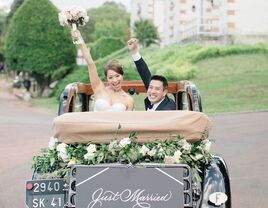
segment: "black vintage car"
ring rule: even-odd
[[[65,178],[47,179],[39,179],[35,178],[38,168],[36,169],[32,180],[26,181],[26,207],[67,207],[92,207],[126,207],[157,208],[163,207],[167,208],[182,207],[214,208],[216,207],[231,208],[231,195],[229,173],[224,159],[212,154],[208,161],[200,166],[200,171],[196,172],[193,168],[186,164],[135,163],[116,163],[89,165],[70,165]],[[99,137],[103,137],[114,133],[109,128],[114,124],[113,120],[120,120],[126,127],[125,131],[140,131],[142,136],[154,135],[154,136],[167,134],[174,131],[173,126],[186,137],[197,139],[199,134],[201,139],[208,136],[207,128],[209,124],[209,120],[206,115],[202,113],[201,97],[196,86],[191,81],[182,81],[178,82],[171,82],[168,89],[170,96],[174,98],[178,111],[156,112],[133,111],[119,114],[112,113],[107,116],[103,113],[91,112],[93,100],[93,92],[91,86],[79,83],[73,83],[66,86],[60,98],[59,115],[54,122],[54,136],[61,138],[63,142],[73,142],[74,137],[78,143],[84,139],[95,140]],[[122,88],[131,95],[136,96],[146,92],[143,82],[133,81],[125,81]],[[196,173],[200,176],[200,181],[193,180]],[[148,122],[147,116],[152,117],[155,122]],[[163,121],[162,128],[155,124]],[[206,123],[202,128],[201,123]],[[203,128],[202,133],[198,130]],[[103,129],[103,122],[106,125]]]

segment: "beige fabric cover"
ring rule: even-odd
[[[205,114],[199,112],[185,111],[156,111],[152,112],[140,111],[129,111],[125,112],[90,112],[66,113],[54,119],[53,130],[53,136],[63,142],[68,144],[73,143],[86,143],[90,141],[94,143],[108,143],[115,138],[115,135],[120,123],[121,129],[119,130],[117,138],[121,138],[128,137],[130,132],[137,132],[138,138],[135,142],[142,143],[150,142],[157,139],[162,140],[170,139],[170,136],[175,134],[185,136],[183,137],[189,141],[195,141],[207,138],[208,136],[208,132],[211,126],[211,122]]]

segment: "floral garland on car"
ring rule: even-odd
[[[188,143],[182,136],[175,136],[172,139],[163,141],[155,141],[143,144],[135,143],[137,137],[136,133],[132,133],[126,138],[121,139],[116,138],[108,144],[95,144],[91,143],[83,144],[67,144],[59,142],[57,138],[50,137],[50,139],[48,148],[43,149],[40,155],[34,156],[32,168],[35,170],[34,177],[38,179],[51,178],[64,178],[67,172],[68,166],[76,164],[91,165],[103,163],[142,163],[147,162],[173,164],[186,164],[200,172],[200,168],[202,164],[207,164],[211,155],[210,151],[211,141],[207,139],[193,143]],[[198,174],[195,174],[195,179],[200,180]]]

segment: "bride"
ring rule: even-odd
[[[82,52],[84,58],[87,62],[90,80],[94,94],[94,101],[95,99],[94,107],[94,111],[129,111],[134,109],[134,102],[133,98],[129,95],[122,89],[123,75],[124,73],[121,64],[117,61],[113,60],[108,62],[104,69],[104,73],[108,84],[106,87],[100,79],[98,75],[96,67],[89,50],[83,40],[81,34],[79,30],[72,30],[71,33],[72,37],[81,39],[81,44],[78,45]]]

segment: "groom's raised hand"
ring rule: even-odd
[[[138,40],[134,38],[130,38],[132,39],[128,40],[127,44],[129,49],[131,53],[132,54],[136,54],[138,51]]]

